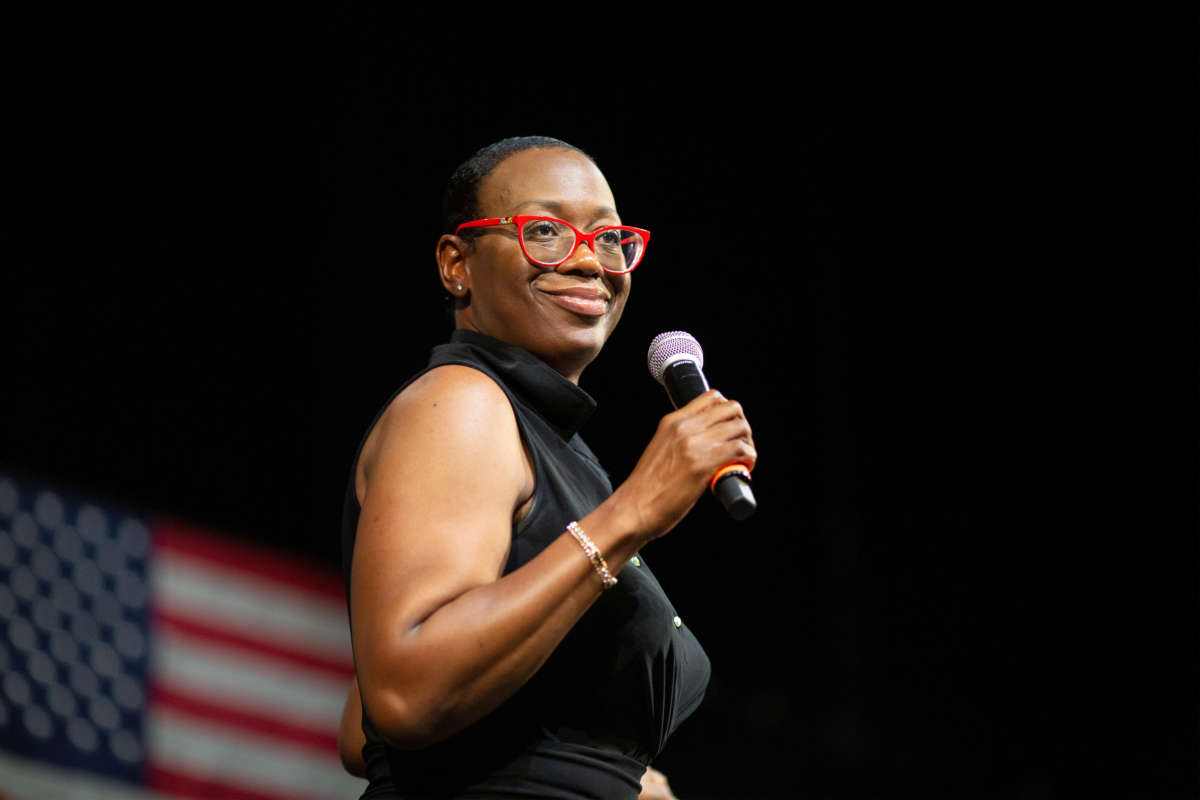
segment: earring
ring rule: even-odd
[[[456,290],[458,291],[462,291],[463,289],[463,287],[460,282],[458,285],[457,283]]]

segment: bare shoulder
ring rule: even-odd
[[[396,396],[385,411],[381,421],[394,426],[398,420],[417,420],[427,417],[436,418],[451,411],[458,414],[467,413],[472,420],[481,416],[496,417],[512,417],[512,412],[505,393],[495,381],[481,371],[468,366],[451,364],[432,369],[416,380]]]
[[[507,403],[507,399],[503,391],[495,381],[480,370],[465,365],[455,364],[447,364],[430,370],[409,385],[394,400],[392,406],[398,403],[410,405],[423,399],[436,400],[442,397],[448,401],[466,402],[477,401],[494,402],[499,401]]]
[[[356,472],[356,488],[361,505],[368,484],[384,462],[399,459],[441,456],[442,464],[450,454],[470,455],[493,449],[510,450],[504,443],[519,444],[519,433],[513,411],[506,395],[496,382],[480,371],[464,365],[446,365],[428,371],[393,398],[369,434],[361,452]]]

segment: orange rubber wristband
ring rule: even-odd
[[[716,472],[710,483],[710,490],[714,489],[718,481],[727,474],[736,472],[741,474],[748,480],[750,480],[750,470],[746,465],[736,462],[725,466]]]

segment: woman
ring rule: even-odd
[[[708,677],[708,660],[639,555],[640,547],[669,531],[689,512],[717,468],[737,460],[752,467],[756,457],[750,429],[738,404],[712,390],[663,419],[630,477],[615,489],[576,432],[595,406],[576,383],[618,323],[650,233],[622,226],[611,191],[593,160],[569,144],[542,137],[522,137],[484,148],[454,173],[447,194],[447,231],[437,242],[436,257],[443,285],[454,299],[455,331],[449,344],[435,348],[429,367],[394,394],[363,440],[347,492],[342,543],[358,686],[361,693],[365,798],[501,796],[635,798],[651,761],[675,727],[699,705]],[[352,693],[347,716],[359,717]]]

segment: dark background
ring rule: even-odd
[[[1144,311],[1137,281],[1101,293],[1096,276],[1127,266],[1106,226],[1079,211],[1124,168],[1095,137],[1118,114],[1090,106],[1099,63],[1062,46],[1062,33],[1011,33],[984,20],[958,20],[956,36],[937,34],[926,19],[722,23],[704,35],[628,23],[615,49],[598,22],[541,36],[537,14],[503,37],[495,18],[465,15],[449,24],[356,6],[310,20],[169,17],[34,22],[12,86],[2,246],[4,358],[0,468],[188,519],[337,564],[340,499],[356,444],[377,408],[449,332],[433,261],[442,186],[454,167],[479,147],[511,134],[555,135],[591,153],[607,176],[626,222],[651,229],[654,237],[621,326],[580,382],[600,403],[584,434],[618,482],[631,469],[668,402],[643,368],[647,342],[664,329],[688,329],[705,345],[709,381],[745,406],[759,446],[758,515],[735,525],[709,499],[646,556],[715,663],[708,701],[673,739],[660,764],[680,797],[871,797],[907,794],[1010,798],[1195,796],[1196,781],[1195,625],[1175,621],[1195,610],[1195,505],[1168,505],[1196,488],[1193,428],[1166,429],[1124,398],[1157,392],[1154,372],[1126,334],[1135,327],[1153,340],[1196,340],[1191,317]],[[1181,452],[1189,467],[1162,482],[1144,480],[1157,444]],[[1195,144],[1175,169],[1195,184]],[[1194,368],[1183,396],[1195,398]]]

